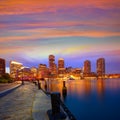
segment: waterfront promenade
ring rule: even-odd
[[[0,92],[4,91],[5,90],[9,89],[21,84],[21,81],[15,81],[17,82],[9,83],[0,83]]]
[[[40,89],[38,89],[38,86],[30,82],[25,82],[24,85],[18,84],[21,85],[9,93],[1,97],[0,98],[0,120],[49,120],[47,113],[47,111],[51,109],[51,100],[50,95],[48,96]],[[64,120],[68,120],[68,116],[67,118]],[[11,85],[10,86],[11,88]]]
[[[24,83],[26,84],[22,85],[13,91],[6,95],[0,98],[0,120],[33,120],[32,115],[32,109],[35,96],[35,95],[37,88],[33,83],[26,82]]]

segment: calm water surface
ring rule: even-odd
[[[63,97],[63,100],[66,105],[75,116],[76,116],[77,120],[120,120],[120,79],[108,79],[104,80],[100,79],[98,80],[76,80],[66,81],[67,93],[67,95]],[[53,82],[48,82],[50,83],[49,90],[52,92],[56,91],[62,93],[62,81],[51,81]]]

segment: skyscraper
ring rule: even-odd
[[[84,63],[84,76],[88,76],[91,72],[91,62],[88,60],[87,59]]]
[[[51,72],[54,71],[55,61],[55,56],[53,55],[49,55],[49,69]]]
[[[57,65],[55,63],[55,56],[53,55],[49,55],[49,72],[50,70],[51,74],[56,75],[57,73]]]
[[[5,60],[1,58],[0,59],[0,76],[4,75],[5,73]]]
[[[10,61],[10,75],[12,78],[16,78],[17,72],[18,71],[22,68],[23,64],[15,61]]]
[[[48,76],[48,69],[46,65],[47,64],[39,64],[38,69],[38,78],[47,78]]]
[[[63,58],[59,58],[58,63],[58,70],[60,68],[64,68],[64,59]]]
[[[58,63],[58,71],[59,77],[60,75],[65,73],[64,63],[64,59],[63,58],[59,58]]]
[[[31,72],[31,76],[33,79],[37,78],[38,73],[38,69],[36,67],[32,67],[30,68]]]
[[[97,75],[100,76],[104,76],[105,74],[105,59],[103,58],[99,58],[97,61]]]

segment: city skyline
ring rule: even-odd
[[[53,77],[54,78],[71,78],[71,79],[87,77],[108,77],[110,76],[106,74],[105,69],[105,60],[106,59],[102,58],[97,59],[96,64],[96,72],[91,71],[91,62],[87,60],[84,62],[84,66],[82,68],[78,68],[66,67],[64,65],[64,60],[63,58],[59,58],[58,60],[58,64],[55,63],[55,56],[53,55],[49,55],[49,65],[47,68],[46,64],[39,64],[38,67],[30,67],[30,68],[23,65],[23,64],[16,61],[11,61],[10,64],[10,76],[14,79],[23,79],[34,80],[35,78],[38,79]],[[1,66],[0,70],[2,68]]]
[[[74,1],[70,0],[65,1],[61,0],[61,1],[56,0],[36,1],[29,0],[29,3],[25,0],[20,1],[14,0],[9,1],[5,0],[0,2],[0,36],[0,58],[5,59],[7,64],[6,66],[8,69],[10,60],[15,60],[22,63],[26,66],[30,67],[34,66],[37,67],[41,63],[48,65],[48,56],[51,54],[55,55],[56,59],[55,63],[57,63],[58,59],[62,57],[65,61],[65,66],[80,67],[80,69],[83,65],[85,60],[90,60],[92,65],[92,71],[96,71],[96,60],[99,58],[105,58],[106,62],[106,73],[120,73],[120,29],[119,25],[120,17],[119,15],[120,11],[119,4],[120,4],[119,0],[114,1],[106,0],[102,1],[86,0],[87,1],[79,0]]]
[[[96,61],[96,67],[94,72],[92,68],[94,67],[91,65],[91,61],[89,60],[85,60],[82,67],[81,67],[65,66],[64,63],[65,65],[65,60],[63,58],[59,58],[57,62],[54,61],[56,61],[55,56],[51,54],[51,55],[48,56],[48,65],[41,63],[36,66],[38,67],[33,66],[29,66],[29,67],[24,65],[24,64],[17,61],[10,61],[9,68],[9,72],[7,70],[7,69],[4,71],[7,73],[8,73],[12,74],[11,73],[11,66],[14,66],[15,68],[14,64],[18,66],[19,67],[20,65],[20,68],[19,69],[17,67],[14,69],[17,69],[17,70],[14,71],[16,72],[16,71],[21,69],[25,68],[32,69],[32,68],[39,69],[40,66],[42,66],[46,68],[47,69],[49,69],[49,73],[50,72],[54,74],[55,71],[55,75],[58,70],[58,74],[60,71],[60,73],[66,69],[70,68],[82,70],[80,71],[86,74],[92,73],[96,73],[100,72],[100,74],[106,74],[104,73],[109,74],[107,73],[106,72],[106,62],[104,58],[98,58]],[[4,67],[6,68],[6,60],[2,58],[0,58],[0,59],[4,61]],[[1,60],[1,64],[2,66],[2,62]]]

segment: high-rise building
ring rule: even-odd
[[[5,73],[5,59],[0,58],[0,76],[4,75]]]
[[[57,66],[58,65],[54,64],[54,69],[53,74],[56,75],[57,75]]]
[[[30,68],[31,72],[31,76],[34,80],[37,76],[38,74],[38,69],[36,67],[32,67]]]
[[[91,71],[91,62],[88,60],[87,59],[84,63],[84,76],[86,76],[90,75]]]
[[[64,59],[63,58],[59,58],[58,63],[58,70],[60,68],[64,68]]]
[[[18,74],[18,72],[23,66],[23,64],[15,61],[10,61],[10,75],[12,78],[16,78]]]
[[[47,78],[48,76],[48,69],[46,65],[47,64],[39,64],[38,69],[38,78]]]
[[[55,74],[53,75],[57,74],[57,67],[55,63],[55,56],[53,55],[49,55],[49,72],[50,70],[51,74]]]
[[[97,61],[97,75],[100,76],[104,76],[105,74],[105,59],[103,58],[99,58]]]
[[[59,58],[58,63],[58,73],[60,77],[62,74],[65,74],[65,70],[66,70],[64,67],[64,59],[63,58]]]
[[[53,55],[49,55],[49,70],[52,71],[54,70],[55,60],[55,56]]]

